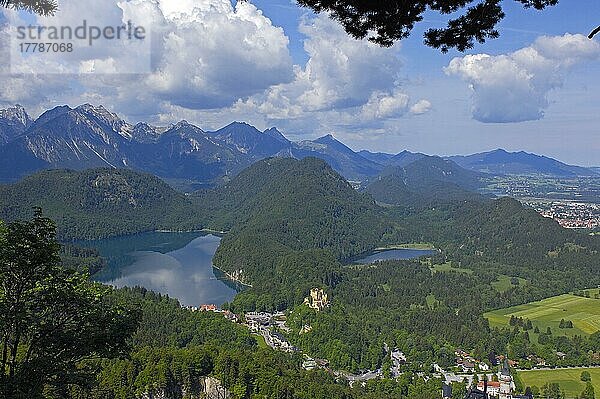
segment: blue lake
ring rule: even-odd
[[[380,261],[393,260],[405,260],[418,258],[424,256],[429,256],[433,255],[437,253],[437,251],[433,250],[401,249],[394,249],[392,250],[387,250],[374,253],[359,259],[353,261],[352,263],[364,264],[368,264],[373,263]]]
[[[220,238],[212,235],[200,235],[200,233],[164,233],[155,232],[100,240],[76,242],[78,245],[96,248],[108,262],[108,267],[93,276],[95,280],[118,287],[130,287],[139,286],[177,298],[182,305],[196,306],[207,303],[219,305],[231,301],[242,287],[229,280],[218,270],[213,267],[212,259],[220,243]]]

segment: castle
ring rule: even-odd
[[[323,290],[318,288],[315,288],[310,291],[310,296],[304,299],[304,304],[317,311],[321,311],[327,307],[329,307],[330,303],[328,299],[328,295]]]

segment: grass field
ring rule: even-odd
[[[548,326],[552,329],[553,334],[558,335],[588,335],[600,331],[600,300],[581,297],[570,294],[566,294],[549,298],[538,302],[534,302],[523,305],[498,310],[487,313],[483,315],[489,320],[491,327],[509,327],[509,323],[511,315],[525,319],[530,319],[534,327],[537,326],[541,332],[545,332]],[[561,319],[572,320],[574,328],[570,329],[560,329],[559,326]],[[588,290],[593,298],[598,291],[597,289],[594,290]]]
[[[496,282],[492,282],[492,284],[491,284],[494,289],[499,292],[505,292],[514,287],[512,283],[512,277],[504,275],[501,275]],[[527,282],[528,281],[522,278],[518,278],[519,286],[524,286]]]
[[[525,386],[534,386],[541,387],[546,383],[554,382],[560,384],[561,388],[565,393],[567,399],[571,399],[580,394],[585,389],[585,384],[580,379],[581,372],[587,370],[591,374],[595,392],[600,392],[600,368],[579,368],[577,369],[543,370],[519,371],[518,374]]]
[[[441,273],[454,271],[455,272],[468,274],[472,274],[473,270],[455,267],[453,266],[451,262],[448,262],[444,264],[437,264],[430,267],[430,269],[434,272],[439,272]]]
[[[265,341],[264,337],[262,335],[256,334],[252,334],[252,335],[256,340],[259,348],[267,349],[270,348]]]

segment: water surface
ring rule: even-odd
[[[367,264],[374,263],[379,261],[394,260],[404,260],[413,259],[424,256],[429,256],[434,254],[437,252],[434,250],[402,249],[394,249],[392,250],[387,250],[374,253],[359,259],[352,262],[354,263],[363,264]]]
[[[159,233],[155,232],[94,241],[79,242],[78,245],[97,248],[107,260],[108,267],[95,275],[93,279],[118,287],[130,287],[139,286],[177,298],[182,305],[198,306],[207,303],[220,305],[232,300],[241,287],[229,280],[220,272],[213,267],[212,259],[220,242],[220,238],[212,235],[199,236],[199,233]]]

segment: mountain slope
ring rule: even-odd
[[[93,107],[89,105],[83,105],[74,109],[67,107],[59,107],[45,113],[30,126],[23,135],[4,146],[0,147],[0,169],[3,177],[10,177],[19,176],[43,167],[83,169],[97,167],[123,167],[131,163],[125,148],[129,146],[128,134],[130,126],[101,107]],[[19,157],[25,160],[36,158],[36,162],[25,162],[15,165],[6,162],[11,157]]]
[[[328,256],[343,259],[374,248],[380,241],[387,228],[380,211],[371,198],[356,191],[324,161],[309,157],[302,160],[276,158],[260,161],[243,172],[229,184],[213,193],[225,201],[223,212],[235,222],[231,231],[224,239],[215,257],[215,264],[229,273],[242,271],[246,279],[254,284],[260,283],[259,275],[271,275],[283,257],[314,250],[327,250]]]
[[[132,157],[134,166],[162,177],[191,179],[199,181],[214,182],[225,176],[236,173],[251,162],[248,158],[236,150],[217,141],[201,129],[183,120],[162,133],[153,141],[142,143],[137,142],[132,145],[133,153]]]
[[[335,170],[351,181],[365,181],[379,174],[383,168],[380,164],[365,158],[334,138],[332,135],[327,135],[316,140],[299,142],[277,154],[277,156],[301,159],[308,157],[316,157],[325,161]]]
[[[380,203],[391,205],[426,206],[433,203],[458,201],[463,200],[478,200],[482,198],[474,191],[481,186],[479,174],[462,168],[450,161],[437,157],[423,156],[403,167],[387,167],[377,179],[370,183],[366,190]]]
[[[67,106],[57,107],[41,115],[35,122],[31,123],[21,136],[0,147],[0,178],[8,179],[22,176],[41,169],[59,169],[64,168],[80,170],[97,167],[128,168],[142,170],[166,178],[181,178],[212,182],[238,172],[253,160],[225,142],[211,137],[199,128],[183,121],[167,129],[154,127],[143,123],[132,126],[104,108],[85,104],[73,109]],[[279,142],[269,137],[274,142]]]
[[[379,164],[383,165],[387,164],[390,159],[395,155],[381,152],[373,152],[366,150],[361,150],[357,152],[360,155],[364,158]]]
[[[264,134],[279,141],[287,146],[291,145],[291,141],[288,140],[277,128],[273,127],[264,131],[263,134]]]
[[[597,174],[593,171],[582,167],[569,165],[548,157],[524,152],[508,152],[502,149],[498,149],[490,152],[486,152],[467,156],[453,156],[447,158],[454,161],[462,167],[479,172],[500,175],[536,174],[558,176],[562,177],[577,176],[592,176]]]
[[[282,141],[281,137],[277,137],[276,132],[272,131],[268,134],[261,132],[254,127],[246,123],[235,122],[209,134],[219,141],[229,146],[237,149],[240,153],[248,155],[258,159],[268,157],[273,155],[289,145],[289,143]]]
[[[0,219],[8,220],[25,219],[31,215],[33,207],[39,206],[44,210],[44,214],[57,222],[59,234],[63,239],[89,239],[161,229],[189,229],[201,227],[199,210],[183,195],[176,192],[158,178],[150,175],[122,169],[89,169],[81,172],[62,170],[45,171],[30,176],[13,185],[0,185]]]
[[[420,153],[413,153],[405,150],[399,153],[394,156],[388,161],[387,165],[402,167],[406,166],[427,156]]]
[[[0,111],[0,146],[13,140],[24,132],[26,128],[30,126],[33,121],[31,119],[23,107],[17,104],[16,106],[1,110]]]

